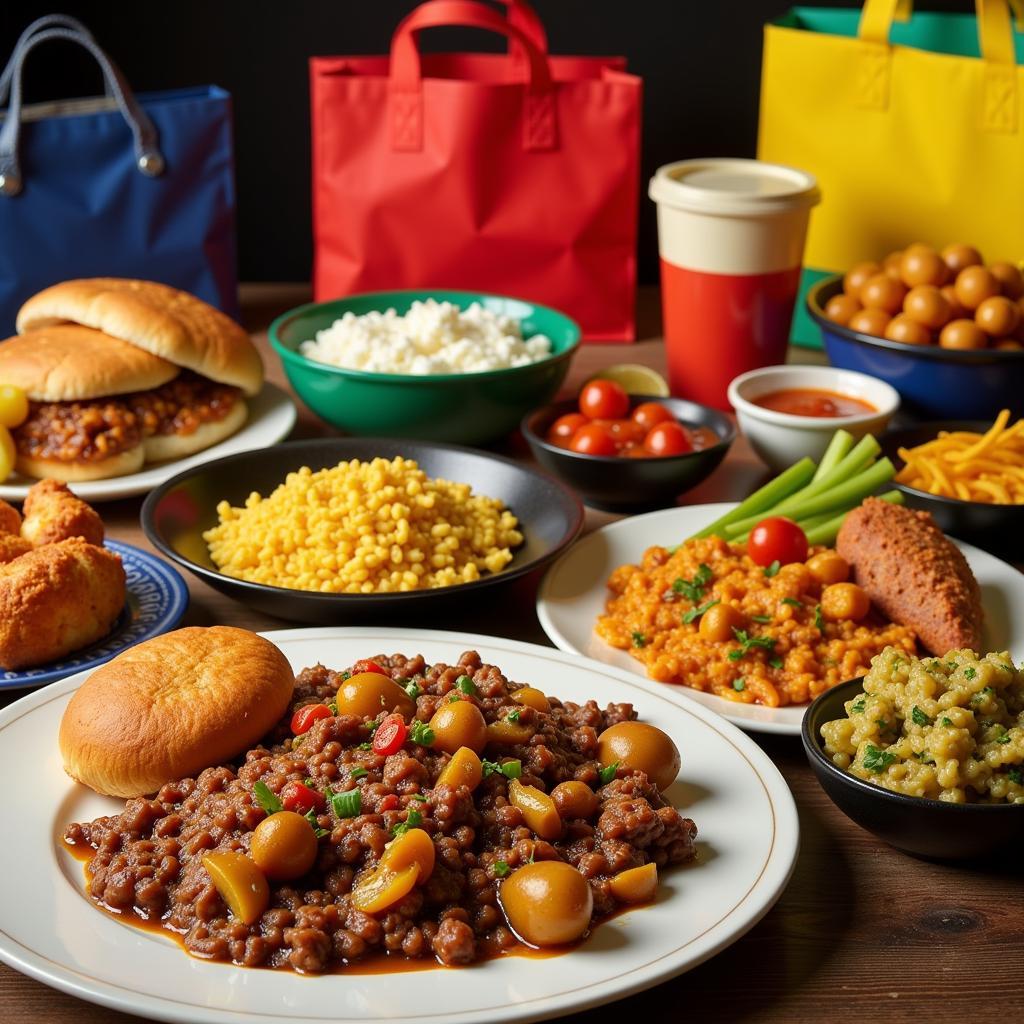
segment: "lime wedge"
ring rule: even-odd
[[[589,380],[601,379],[610,380],[620,385],[627,393],[641,395],[668,397],[670,392],[667,382],[658,372],[645,365],[633,363],[613,365],[594,374]]]

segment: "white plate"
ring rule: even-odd
[[[427,660],[453,662],[471,647],[515,680],[531,682],[553,695],[574,700],[633,701],[642,717],[672,734],[682,753],[681,777],[668,791],[669,798],[698,824],[698,863],[664,872],[657,902],[603,923],[579,949],[562,956],[534,959],[513,956],[445,972],[302,977],[288,972],[248,969],[191,958],[169,939],[118,922],[91,905],[83,892],[83,867],[60,846],[65,824],[117,812],[124,803],[96,795],[64,777],[57,747],[58,726],[65,705],[84,677],[71,676],[0,711],[0,777],[10,782],[0,790],[0,807],[16,828],[0,846],[0,959],[46,984],[104,1006],[157,1019],[195,1024],[374,1021],[444,1024],[521,1022],[559,1015],[615,1000],[696,966],[737,939],[770,909],[789,879],[798,848],[798,822],[792,797],[777,769],[748,737],[699,705],[652,692],[624,673],[549,649],[508,640],[445,632],[352,627],[291,630],[269,633],[297,669],[320,662],[338,668],[383,652],[423,653]],[[32,785],[15,785],[12,780],[29,778]]]
[[[107,479],[71,483],[71,488],[82,499],[91,502],[110,501],[148,493],[157,486],[181,471],[214,459],[244,451],[264,448],[277,443],[288,435],[295,423],[297,414],[294,400],[284,391],[272,383],[265,383],[259,395],[246,399],[250,415],[242,429],[222,442],[186,458],[146,466],[137,473]],[[37,481],[16,474],[0,485],[0,499],[22,502],[30,487]]]
[[[647,680],[645,667],[627,652],[611,647],[593,633],[596,620],[604,611],[608,593],[605,583],[614,568],[627,563],[638,563],[644,551],[651,546],[675,546],[732,508],[731,502],[671,508],[614,522],[584,537],[551,566],[538,591],[537,612],[544,631],[556,646],[567,652],[585,655],[644,678],[649,686],[673,694],[682,692],[748,731],[798,735],[806,704],[774,709],[752,704],[739,704],[688,688]],[[1024,576],[1011,566],[974,546],[954,540],[966,557],[980,585],[986,617],[984,645],[988,651],[1008,650],[1015,659],[1024,658]]]

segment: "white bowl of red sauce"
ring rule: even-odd
[[[733,379],[729,386],[728,397],[736,413],[740,428],[759,457],[774,470],[784,469],[805,456],[819,461],[836,429],[842,428],[857,438],[869,433],[876,434],[882,432],[900,405],[899,394],[891,385],[865,374],[831,367],[807,365],[779,365],[752,370]]]

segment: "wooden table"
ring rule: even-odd
[[[800,811],[801,849],[792,882],[775,907],[745,936],[709,962],[657,988],[622,1002],[576,1016],[580,1024],[618,1022],[626,1011],[633,1020],[759,1021],[791,1024],[870,1021],[915,1024],[1010,1022],[1024,1018],[1024,921],[1019,860],[955,867],[916,860],[889,848],[848,820],[825,796],[808,768],[798,738],[754,735],[789,783]],[[79,1024],[124,1024],[137,1019],[58,993],[0,964],[0,1024],[43,1024],[72,1020]],[[547,645],[533,608],[537,578],[528,578],[471,614],[415,625],[483,632]],[[641,294],[640,342],[631,346],[601,344],[584,347],[574,362],[566,390],[572,392],[597,368],[619,362],[640,362],[664,371],[656,292]],[[244,319],[264,353],[270,379],[284,386],[282,370],[266,344],[265,328],[275,314],[306,299],[306,289],[292,285],[243,288]],[[741,437],[717,473],[687,496],[688,503],[738,499],[764,478],[764,470]],[[228,624],[263,630],[291,625],[249,610],[189,576],[191,603],[184,625]],[[111,537],[152,550],[138,524],[140,498],[101,506]],[[329,432],[303,407],[294,437],[312,437]],[[588,509],[587,530],[616,517]],[[509,440],[504,452],[528,458],[521,440]],[[822,361],[819,354],[796,350],[790,361]],[[17,841],[17,822],[5,824],[8,841]],[[0,707],[19,695],[0,695]]]

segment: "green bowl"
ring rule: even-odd
[[[523,300],[474,292],[431,289],[365,293],[327,302],[303,305],[280,316],[270,325],[269,340],[281,359],[289,382],[306,405],[323,420],[347,433],[477,445],[496,440],[512,431],[527,412],[550,401],[561,386],[580,341],[580,329],[572,319],[554,310]],[[429,298],[450,302],[464,309],[475,301],[495,313],[507,315],[521,321],[524,338],[543,333],[552,340],[553,354],[542,361],[519,367],[473,373],[422,375],[390,374],[338,368],[309,359],[298,352],[299,345],[350,311],[357,315],[394,308],[400,315],[406,313],[414,301]]]

